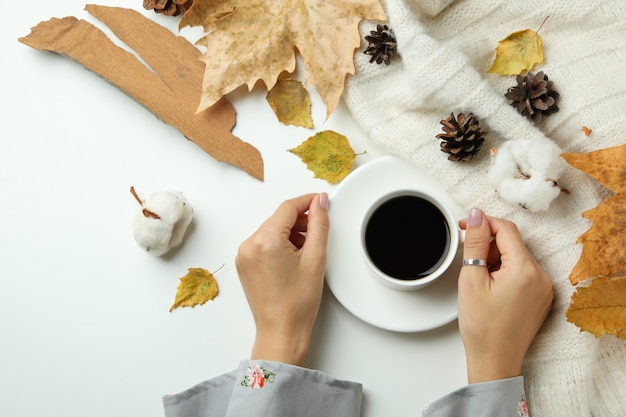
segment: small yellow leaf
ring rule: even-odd
[[[356,156],[346,137],[331,130],[327,130],[318,133],[305,141],[296,148],[288,150],[300,157],[310,170],[315,173],[315,178],[321,178],[332,184],[338,183],[349,174],[353,162]]]
[[[597,337],[607,333],[626,340],[626,278],[616,278],[598,277],[593,280],[588,288],[579,288],[572,296],[570,307],[566,313],[567,320],[577,325],[581,330],[591,332]]]
[[[218,285],[213,275],[205,269],[201,268],[189,268],[187,274],[180,279],[175,300],[169,311],[172,312],[175,308],[187,306],[192,307],[196,305],[204,305],[207,301],[215,299],[219,292]]]
[[[311,101],[308,92],[298,80],[287,79],[285,80],[279,80],[270,90],[267,95],[266,99],[274,111],[280,122],[286,125],[292,125],[313,128],[313,122],[311,112]]]
[[[543,62],[542,40],[538,33],[529,29],[512,33],[505,38],[499,41],[494,62],[488,72],[503,75],[517,75],[531,70],[535,65]]]

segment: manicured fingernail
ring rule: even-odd
[[[468,227],[477,227],[481,225],[483,217],[482,212],[480,209],[476,208],[471,208],[469,212],[468,217],[467,223]]]
[[[327,193],[326,192],[322,192],[319,196],[319,202],[320,206],[324,209],[328,209],[329,203],[329,197]]]

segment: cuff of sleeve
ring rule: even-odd
[[[360,413],[360,407],[362,391],[362,384],[337,379],[319,371],[272,361],[257,360],[259,361],[244,360],[240,364],[228,416],[234,416],[245,415],[250,408],[250,401],[254,402],[256,411],[263,410],[263,415],[271,415],[277,417],[309,417],[327,415],[339,415],[349,417],[358,417]]]
[[[271,415],[275,417],[310,417],[322,415],[339,415],[347,417],[359,417],[360,411],[362,384],[337,379],[318,371],[273,361],[259,361],[243,360],[237,369],[206,381],[178,394],[163,397],[163,401],[166,417],[192,417],[203,415],[230,417],[248,415],[252,408],[259,415]]]
[[[240,378],[237,384],[244,387],[259,388],[264,387],[266,383],[283,382],[278,378],[289,379],[296,379],[315,384],[320,384],[342,390],[351,391],[361,394],[362,390],[362,384],[350,381],[337,379],[326,374],[320,371],[274,361],[260,360],[242,360],[238,369]]]
[[[522,375],[517,377],[468,385],[441,398],[424,408],[423,417],[466,416],[494,416],[511,417],[528,416],[528,406],[524,389],[524,380]]]

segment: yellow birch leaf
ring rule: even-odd
[[[339,182],[349,174],[353,162],[356,156],[346,137],[331,130],[327,130],[318,133],[305,141],[297,147],[288,151],[300,157],[310,170],[314,172],[316,178],[325,179],[329,184],[334,184]]]
[[[174,303],[169,310],[170,312],[179,307],[202,305],[208,301],[212,300],[218,295],[219,291],[218,285],[213,275],[205,269],[201,268],[189,268],[187,274],[181,278],[177,290]]]
[[[313,128],[313,122],[311,112],[311,101],[308,92],[304,87],[300,81],[290,79],[279,80],[268,93],[266,99],[274,111],[280,122],[286,125],[294,125],[309,128]]]
[[[293,73],[296,66],[296,50],[302,56],[305,72],[305,86],[313,85],[327,106],[327,117],[336,108],[341,96],[347,75],[354,74],[354,51],[362,45],[358,26],[361,20],[386,20],[386,15],[379,0],[369,0],[340,2],[324,0],[194,0],[194,4],[185,14],[181,22],[181,28],[186,25],[201,26],[211,30],[196,43],[207,48],[201,59],[206,65],[199,111],[211,106],[223,96],[246,84],[250,90],[258,81],[262,81],[268,89],[272,88],[283,71]]]
[[[594,279],[588,287],[579,288],[572,296],[571,304],[566,313],[568,321],[575,324],[583,331],[591,332],[597,337],[607,333],[626,340],[626,278],[617,278],[599,277]]]
[[[496,56],[493,63],[487,72],[503,75],[517,75],[531,70],[535,65],[543,62],[542,40],[538,33],[529,29],[512,33],[504,39],[500,40],[496,50]]]

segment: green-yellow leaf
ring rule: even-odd
[[[219,291],[218,285],[213,275],[205,269],[201,268],[189,268],[187,274],[180,279],[174,303],[170,308],[170,312],[179,307],[202,305],[208,301],[213,299],[218,295]]]
[[[488,72],[503,75],[517,75],[531,70],[535,65],[543,62],[542,40],[538,33],[529,29],[512,33],[505,38],[499,41],[494,62]]]
[[[309,128],[313,128],[313,122],[311,112],[311,101],[308,92],[304,87],[300,81],[290,79],[280,80],[269,90],[266,99],[274,111],[280,122],[286,125],[294,125]]]
[[[297,147],[289,150],[300,158],[315,175],[315,178],[323,179],[332,184],[338,183],[349,174],[353,162],[356,156],[347,138],[342,135],[330,130],[326,130],[318,133],[305,141]]]
[[[597,337],[607,333],[626,340],[626,278],[615,278],[599,277],[592,280],[588,287],[579,288],[572,296],[571,304],[566,314],[568,321],[574,323],[582,330],[593,333]]]

